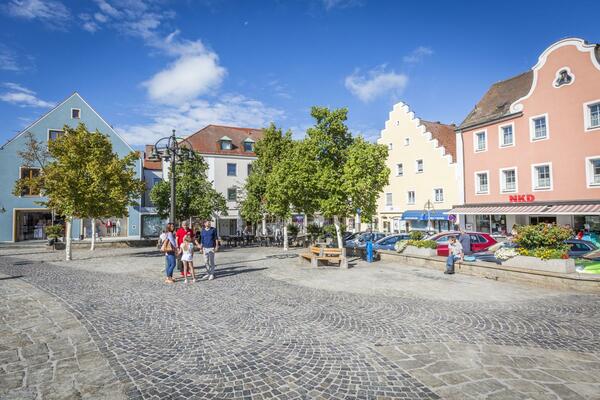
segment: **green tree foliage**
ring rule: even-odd
[[[208,180],[207,173],[208,165],[199,153],[195,153],[193,157],[182,157],[183,161],[176,166],[176,209],[177,213],[176,218],[181,221],[194,217],[202,219],[210,219],[217,211],[225,215],[227,209],[226,200],[222,194],[216,191]],[[168,218],[170,210],[170,182],[162,181],[154,185],[150,193],[150,197],[157,209],[158,213],[161,218]]]
[[[13,190],[13,195],[18,196],[25,192],[28,193],[38,193],[43,191],[44,183],[44,171],[49,161],[50,157],[47,146],[44,142],[38,141],[32,133],[28,131],[25,134],[26,143],[25,148],[17,153],[22,161],[22,166],[28,168],[37,168],[42,172],[37,175],[19,178],[15,183]]]

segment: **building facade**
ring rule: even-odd
[[[208,164],[208,180],[212,182],[216,190],[224,195],[227,201],[227,215],[216,216],[216,225],[220,236],[234,235],[244,230],[244,223],[239,212],[241,191],[251,170],[251,164],[257,158],[254,149],[255,143],[263,137],[263,131],[258,129],[213,125],[209,125],[186,138],[194,149],[200,153]]]
[[[151,200],[150,195],[151,190],[156,184],[164,179],[162,162],[159,160],[151,160],[148,158],[152,155],[153,145],[146,145],[143,157],[143,179],[146,184],[146,188],[142,202],[142,206],[140,210],[141,216],[141,236],[146,238],[159,236],[168,221],[161,219],[158,215],[155,207]]]
[[[532,70],[493,85],[470,113],[457,130],[458,162],[463,165],[461,181],[464,185],[464,205],[451,211],[460,215],[461,222],[466,228],[501,235],[508,233],[514,224],[555,223],[581,229],[600,231],[600,46],[587,43],[580,39],[566,39],[555,43],[545,50]]]
[[[112,143],[114,152],[122,157],[134,150],[112,128],[76,91],[65,100],[29,126],[0,148],[0,164],[3,172],[0,176],[0,241],[9,242],[46,239],[46,227],[53,223],[63,223],[63,218],[55,215],[49,210],[36,203],[45,199],[38,193],[23,193],[19,196],[12,195],[12,191],[16,180],[23,176],[40,174],[39,168],[25,168],[18,153],[26,148],[29,132],[36,139],[46,144],[63,133],[64,126],[76,127],[80,123],[84,123],[89,131],[98,131],[108,136]],[[97,233],[99,237],[117,237],[140,238],[140,218],[139,207],[128,207],[128,216],[121,218],[114,217],[96,221]],[[91,235],[91,220],[87,219],[73,221],[72,234],[74,239],[85,238]],[[141,180],[141,159],[138,159],[135,167],[137,175]]]
[[[434,230],[439,231],[451,229],[454,224],[453,217],[447,213],[459,200],[459,189],[457,178],[459,174],[456,162],[455,126],[421,120],[403,103],[398,103],[393,108],[377,142],[388,147],[389,153],[386,163],[391,172],[389,181],[378,201],[378,228],[385,232],[397,232],[413,230]]]

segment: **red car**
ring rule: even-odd
[[[485,250],[498,242],[490,235],[491,234],[478,232],[465,232],[471,236],[471,252],[477,252]],[[458,240],[459,232],[445,232],[434,235],[429,239],[437,242],[437,256],[448,256],[448,242],[450,236],[456,236]]]

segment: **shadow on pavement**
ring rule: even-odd
[[[3,280],[18,279],[23,277],[23,275],[18,275],[16,276],[10,276],[4,277],[0,277],[0,281]]]

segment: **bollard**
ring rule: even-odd
[[[372,263],[373,261],[373,242],[369,240],[369,241],[366,242],[366,259],[368,263]]]

